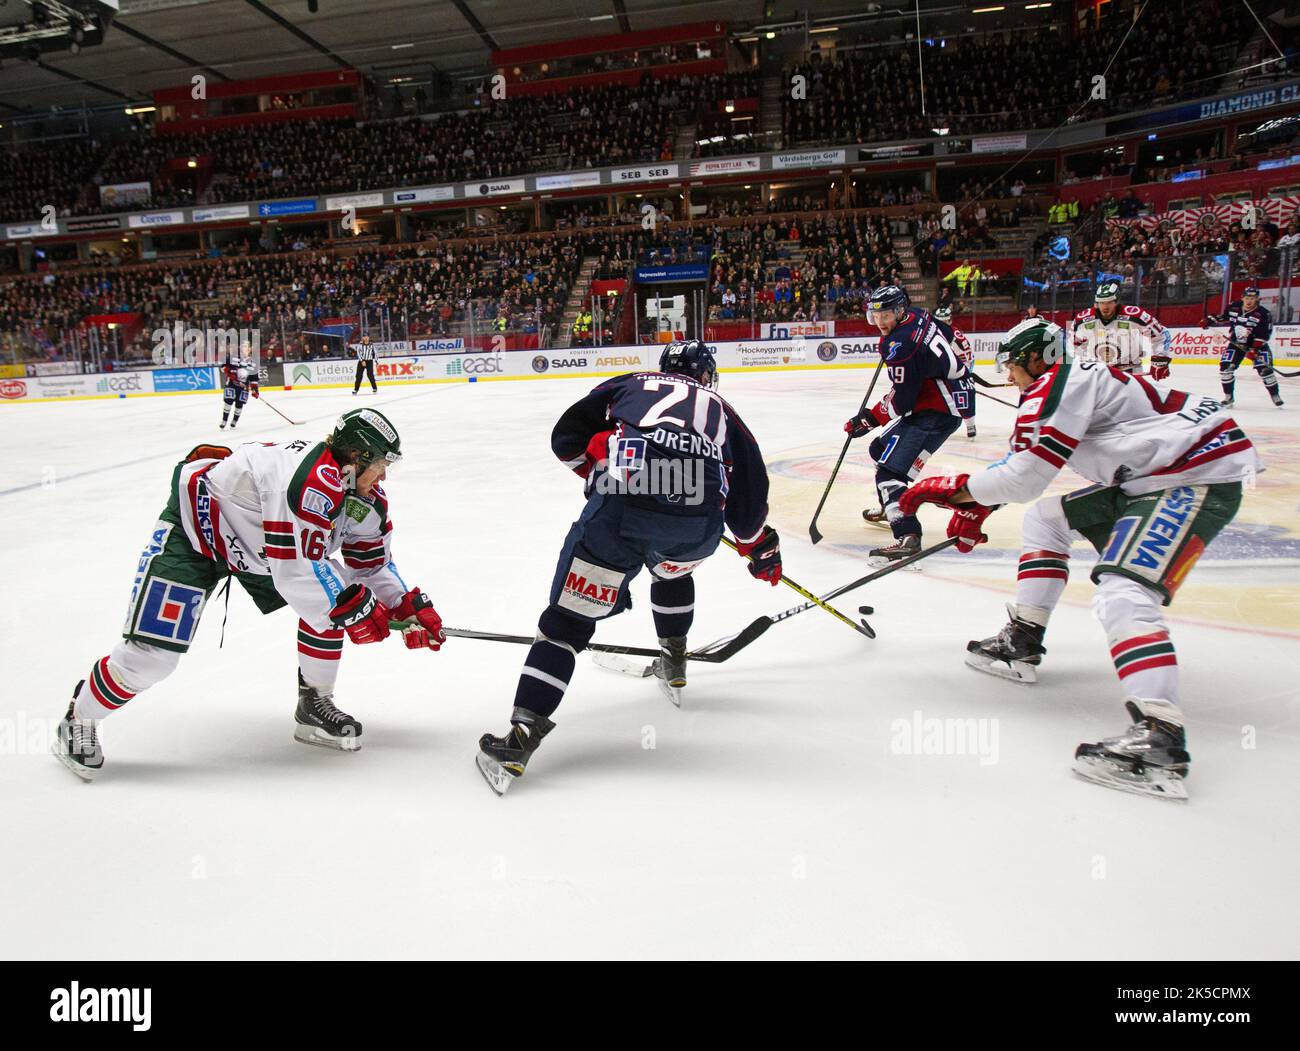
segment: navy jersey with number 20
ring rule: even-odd
[[[749,540],[761,532],[767,518],[768,473],[754,437],[736,412],[719,394],[688,376],[656,372],[626,374],[603,382],[564,412],[552,431],[552,450],[570,468],[581,464],[591,436],[606,429],[615,431],[609,443],[608,469],[626,479],[651,477],[672,478],[688,470],[698,483],[687,500],[672,486],[628,485],[633,501],[675,515],[702,515],[724,510],[726,523],[739,540]]]

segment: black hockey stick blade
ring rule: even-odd
[[[865,618],[861,618],[860,621],[861,626],[864,632],[868,637],[873,639],[877,637],[875,632]]]

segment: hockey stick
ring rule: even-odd
[[[815,545],[823,539],[823,534],[817,529],[817,521],[853,439],[853,435],[848,435],[815,511],[809,526],[810,541]],[[877,365],[859,410],[858,417],[867,411],[873,389],[878,379],[884,359],[883,354]]]
[[[260,396],[256,399],[292,425],[301,425],[301,421],[295,421],[291,419],[269,402],[264,397]]]
[[[785,584],[810,601],[812,605],[818,606],[859,633],[871,638],[875,638],[875,632],[864,619],[859,625],[842,613],[782,573],[780,581]],[[738,550],[737,546],[729,537],[723,536],[721,541],[733,550]]]
[[[713,663],[724,662],[758,638],[772,625],[773,621],[767,617],[760,617],[734,636],[722,639],[686,654],[687,659]],[[447,636],[525,645],[531,646],[537,639],[532,636],[520,636],[446,627],[444,631]],[[589,643],[584,649],[597,653],[649,657],[654,658],[660,656],[660,651],[656,649],[595,643]],[[390,626],[399,626],[399,622],[390,622]]]
[[[987,398],[1005,406],[1006,406],[1016,409],[1020,406],[986,393],[983,390],[975,389],[975,394]]]

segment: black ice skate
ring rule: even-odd
[[[486,733],[480,739],[476,764],[489,786],[499,796],[504,795],[514,780],[522,776],[532,754],[555,725],[551,720],[527,709],[516,707],[512,713],[510,730],[502,738]]]
[[[347,751],[361,750],[362,723],[335,707],[331,694],[322,694],[304,682],[300,671],[298,681],[299,697],[295,715],[296,727],[293,737],[301,743]]]
[[[883,567],[892,563],[919,553],[921,549],[921,539],[919,535],[911,534],[897,539],[893,544],[871,549],[868,554],[868,565],[875,567]],[[918,565],[911,568],[919,568]]]
[[[1276,386],[1269,389],[1270,396],[1273,404],[1277,407],[1283,407],[1284,403],[1279,390]]]
[[[686,674],[687,660],[686,637],[659,638],[661,655],[652,662],[651,667],[652,674],[657,678],[660,687],[675,706],[681,707],[681,692],[687,682]]]
[[[1078,745],[1075,755],[1075,773],[1086,780],[1123,791],[1166,799],[1187,800],[1184,780],[1189,770],[1190,756],[1186,749],[1185,733],[1181,725],[1143,713],[1141,700],[1129,699],[1124,705],[1135,722],[1124,734],[1095,743]]]
[[[1036,669],[1046,651],[1042,644],[1045,628],[1017,618],[1014,605],[1007,605],[1010,621],[996,636],[980,641],[968,641],[965,663],[972,668],[1021,683],[1036,683]]]
[[[75,698],[84,685],[84,679],[74,690],[74,698],[62,720],[58,723],[56,736],[51,746],[52,753],[77,776],[88,782],[94,779],[103,767],[104,758],[97,734],[97,724],[93,721],[85,721],[78,719],[75,713]]]
[[[1223,408],[1232,408],[1235,403],[1234,397],[1226,397],[1221,399],[1219,404]]]
[[[866,509],[862,510],[862,518],[866,524],[883,528],[889,528],[886,512],[883,507],[874,510]]]

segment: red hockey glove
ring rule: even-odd
[[[904,514],[912,516],[923,503],[935,503],[955,509],[958,505],[952,503],[952,497],[967,485],[969,474],[931,476],[919,480],[903,493],[899,500],[899,505]]]
[[[363,644],[383,641],[389,634],[389,612],[378,600],[371,591],[362,585],[354,583],[344,589],[328,615],[336,628],[343,628],[354,643]]]
[[[441,619],[426,594],[418,589],[412,589],[404,595],[399,605],[390,612],[394,620],[416,622],[403,629],[403,639],[408,649],[430,649],[437,651],[446,640]]]
[[[217,460],[226,458],[233,453],[229,447],[206,444],[200,444],[192,449],[185,458],[185,462],[189,463],[203,459],[212,459]]]
[[[954,511],[947,528],[947,537],[957,539],[956,548],[963,553],[968,553],[981,543],[987,542],[988,538],[982,531],[982,524],[994,509],[978,504],[969,504],[960,506]]]
[[[260,398],[260,388],[255,384],[250,387],[251,396],[255,398]]]
[[[608,458],[608,441],[614,430],[599,431],[591,437],[584,452],[584,463],[574,468],[575,473],[585,480],[596,464]]]
[[[1170,375],[1171,358],[1163,355],[1153,355],[1151,359],[1150,378],[1156,381],[1160,381],[1168,379]]]
[[[775,587],[781,579],[782,567],[778,533],[771,527],[765,525],[763,530],[757,539],[749,543],[737,542],[736,546],[739,553],[749,560],[749,572],[757,579],[769,581]]]

